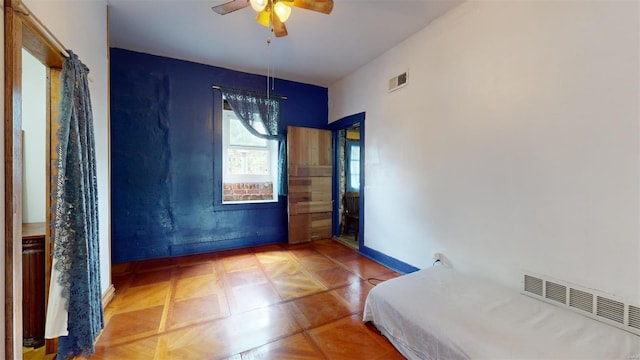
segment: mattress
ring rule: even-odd
[[[370,291],[366,300],[363,317],[364,322],[371,321],[406,358],[413,359],[614,359],[640,360],[640,337],[628,332],[556,306],[534,299],[502,286],[461,274],[447,267],[436,266],[380,283]]]

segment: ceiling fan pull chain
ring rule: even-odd
[[[267,67],[266,86],[266,90],[267,112],[267,118],[271,117],[270,116],[271,111],[270,92],[270,86],[269,84],[270,80],[271,66],[270,55],[271,33],[267,39]],[[271,28],[271,32],[273,32],[273,28]]]
[[[274,90],[275,84],[275,67],[269,60],[269,64],[268,66],[270,67],[269,71],[271,79],[271,90]]]
[[[270,61],[270,51],[271,37],[269,36],[267,40],[267,74],[266,85],[267,99],[269,99],[270,95],[269,90],[270,92],[270,85],[269,87],[271,66]]]
[[[274,5],[276,1],[274,0],[269,0],[271,3],[270,9],[271,13],[271,30],[272,34],[274,33],[273,18],[275,15]],[[275,79],[273,72],[274,72],[274,68],[269,61],[268,66],[270,67],[269,72],[271,75],[271,88],[273,91]],[[269,79],[267,79],[267,83],[269,83]]]
[[[271,71],[272,69],[270,59],[270,52],[271,36],[274,32],[273,19],[274,14],[273,5],[273,0],[269,0],[269,6],[270,18],[269,16],[270,34],[267,40],[267,100],[270,99],[270,85]]]

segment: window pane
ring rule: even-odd
[[[247,174],[256,175],[269,175],[269,154],[267,150],[250,150],[247,154]]]
[[[228,168],[227,171],[231,174],[243,174],[243,166],[245,158],[241,152],[237,150],[229,149],[228,152],[227,164]]]
[[[268,150],[248,149],[240,149],[228,148],[228,173],[236,175],[269,175],[269,154]]]
[[[350,157],[351,161],[359,161],[360,157],[360,146],[358,145],[352,145],[351,148]]]
[[[350,176],[350,185],[351,191],[357,191],[359,190],[360,178],[359,180],[360,176],[359,174],[353,174],[353,172]]]
[[[267,140],[259,138],[250,133],[240,121],[236,118],[231,118],[229,124],[230,122],[230,145],[240,146],[261,147],[267,147]],[[255,126],[259,133],[264,133],[264,126],[260,121],[256,121]]]
[[[359,161],[351,161],[350,164],[350,168],[349,170],[351,174],[359,174],[360,172],[360,165]]]
[[[348,155],[347,172],[347,191],[359,191],[360,173],[360,146],[358,142],[347,141],[348,148],[347,157]]]

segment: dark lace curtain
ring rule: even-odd
[[[286,159],[286,147],[285,136],[280,130],[279,122],[280,112],[280,104],[278,98],[271,97],[251,91],[229,88],[222,88],[222,93],[237,117],[249,132],[260,138],[268,140],[275,140],[279,142],[278,155],[278,194],[282,196],[287,196]],[[259,130],[258,123],[264,124],[265,134]]]
[[[104,325],[101,297],[100,278],[96,165],[92,111],[87,78],[89,69],[69,50],[70,57],[65,60],[61,74],[62,96],[58,121],[60,125],[58,136],[59,141],[56,185],[55,190],[55,218],[52,241],[54,242],[54,268],[59,286],[50,296],[61,296],[65,301],[68,314],[67,325],[68,335],[58,337],[58,359],[67,359],[80,355],[88,357],[94,353],[94,343]]]

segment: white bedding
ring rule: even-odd
[[[437,266],[383,282],[370,291],[365,304],[363,320],[372,322],[394,345],[408,359],[612,359],[640,360],[640,337],[625,331],[532,298],[495,284],[466,276],[446,267]]]

